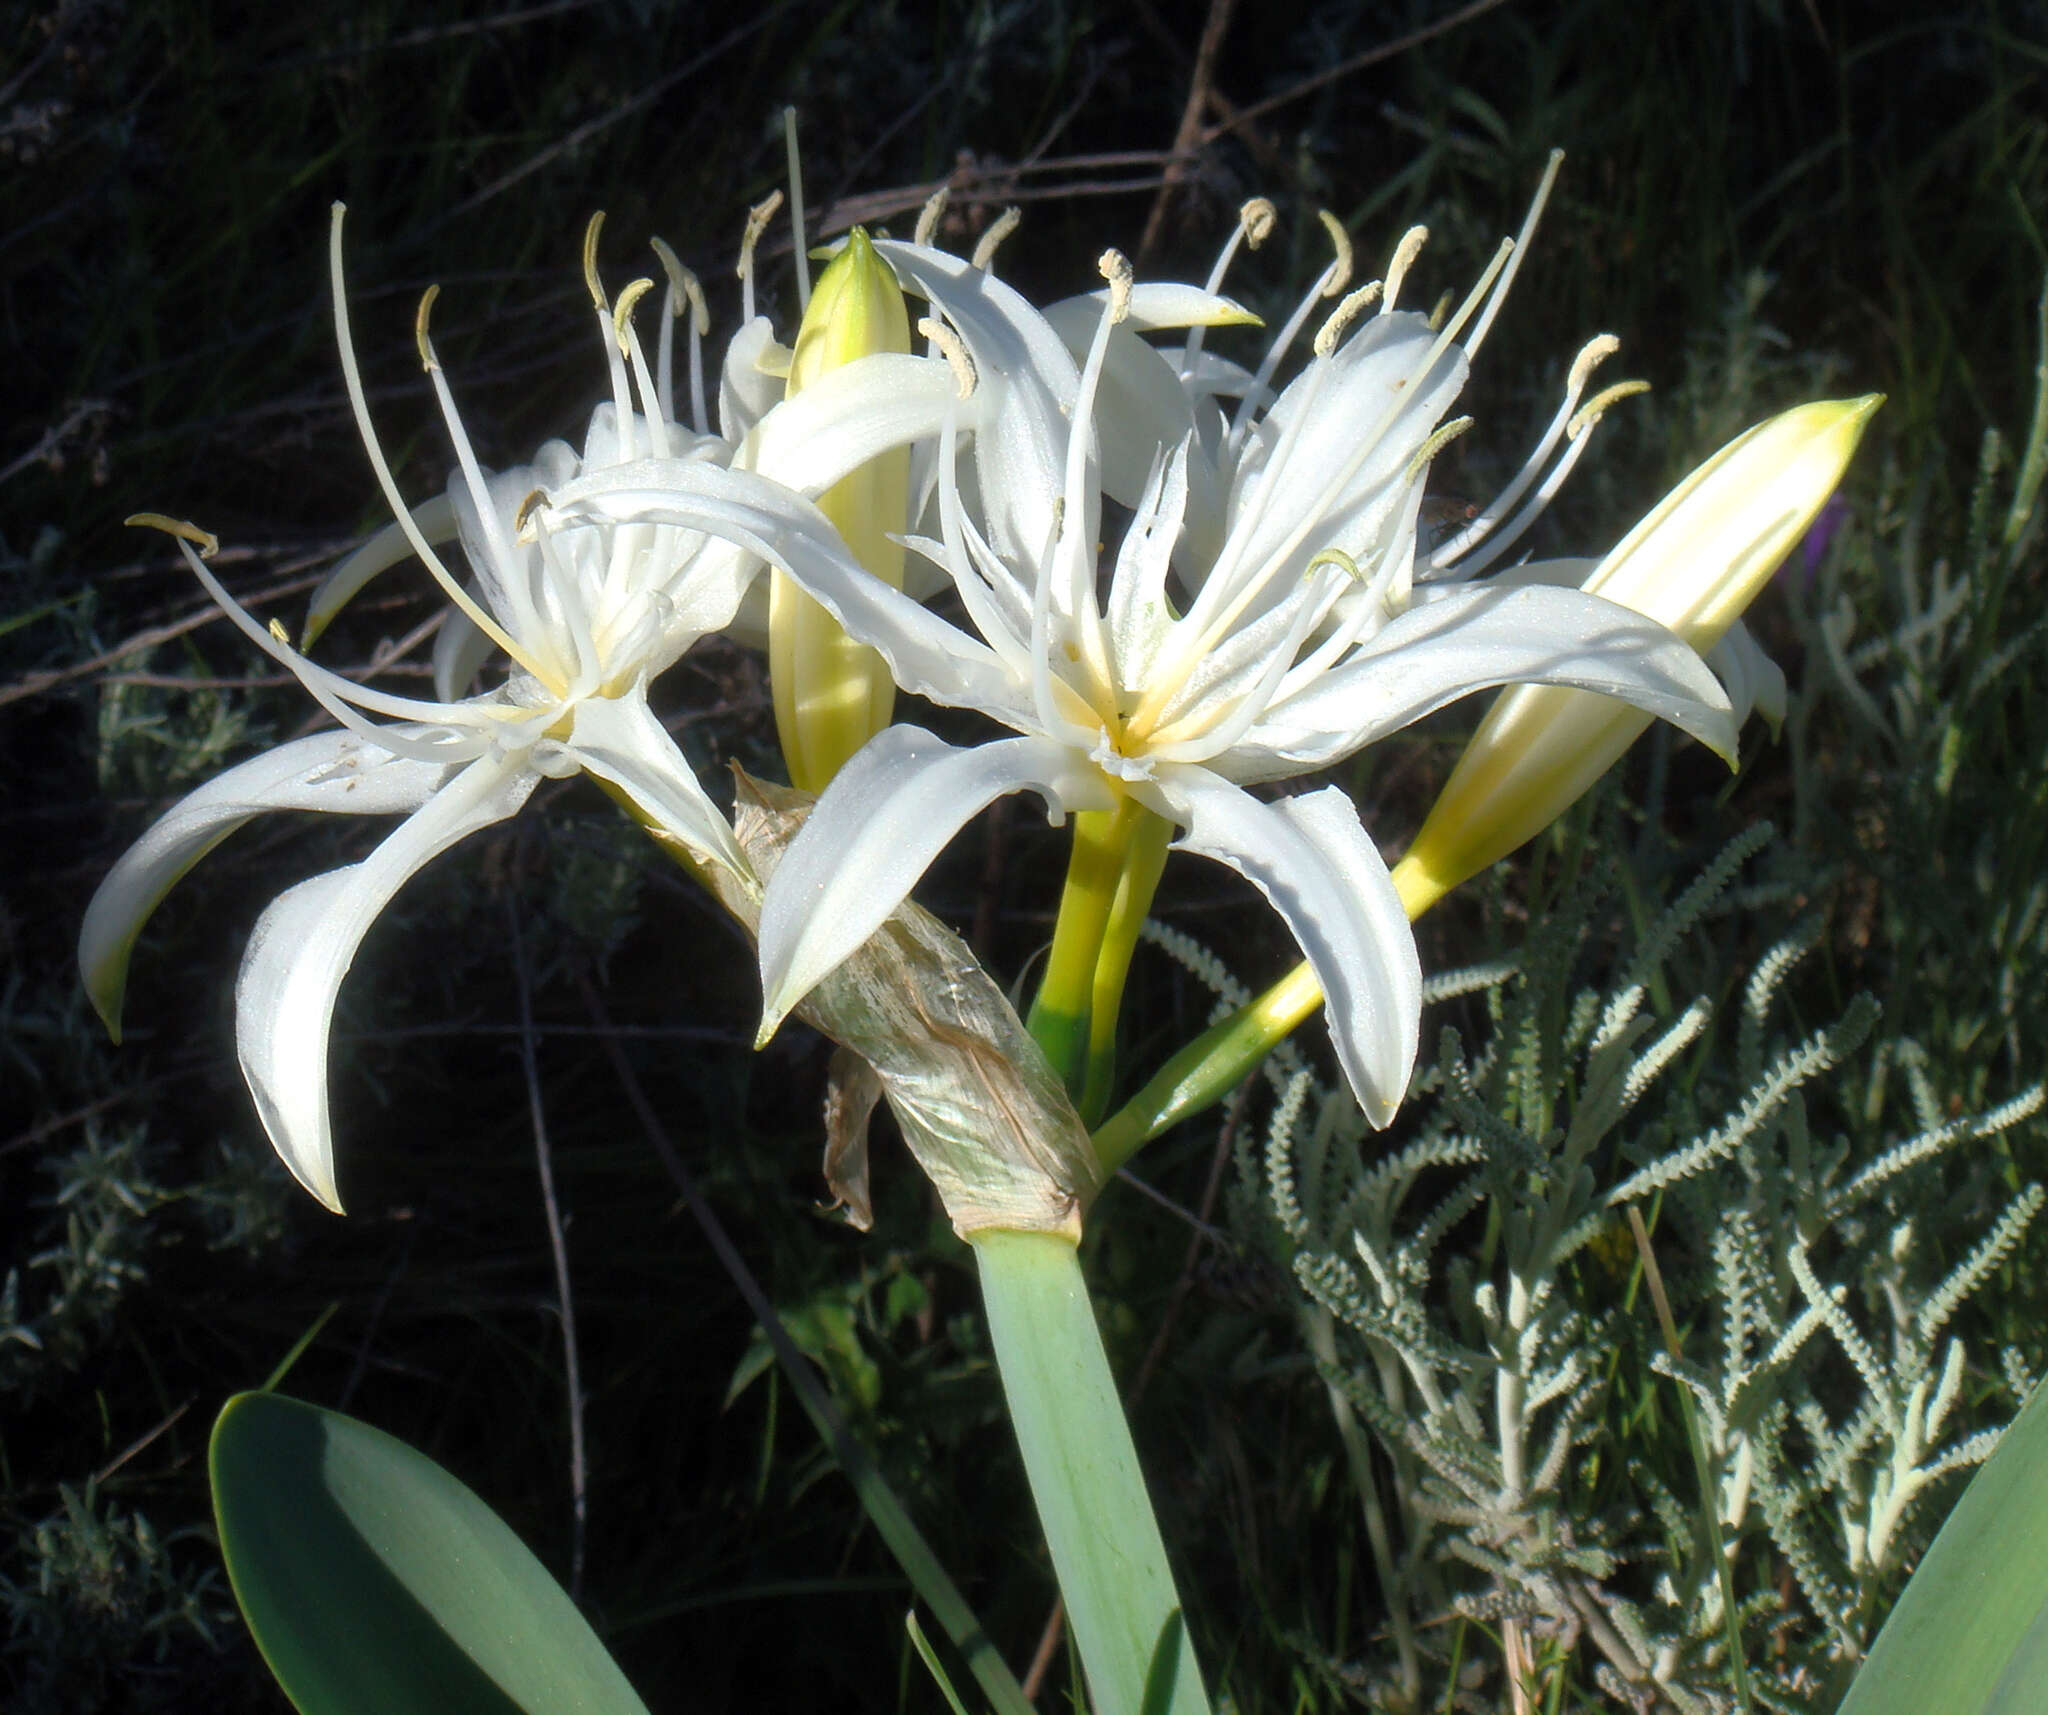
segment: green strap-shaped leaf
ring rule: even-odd
[[[450,1473],[392,1436],[344,1415],[270,1393],[244,1393],[228,1401],[214,1427],[209,1456],[216,1517],[231,1583],[256,1642],[280,1684],[303,1715],[647,1715],[644,1706],[568,1596],[504,1522]]]
[[[2036,1715],[2048,1694],[2048,1531],[2048,1389],[2037,1392],[1963,1493],[1895,1605],[1837,1715]]]

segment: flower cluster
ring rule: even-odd
[[[1222,290],[1234,257],[1273,226],[1271,205],[1251,203],[1204,285],[1139,282],[1119,252],[1102,256],[1102,288],[1039,309],[994,275],[992,245],[963,260],[930,243],[935,207],[910,243],[853,236],[822,279],[791,350],[754,311],[752,253],[772,206],[754,211],[742,257],[743,311],[707,412],[703,289],[663,246],[660,342],[650,363],[634,320],[651,278],[606,296],[590,228],[584,266],[611,386],[578,451],[555,440],[518,468],[488,473],[473,452],[420,310],[417,342],[457,457],[445,497],[414,506],[402,497],[371,424],[349,334],[337,207],[331,250],[342,361],[368,455],[396,522],[336,570],[315,597],[306,644],[371,576],[415,556],[452,604],[434,656],[436,701],[393,696],[333,675],[240,608],[204,565],[205,533],[165,519],[196,576],[255,644],[289,667],[341,725],[233,768],[177,805],[120,861],[90,906],[79,949],[89,993],[113,1030],[134,940],[173,883],[253,814],[280,807],[407,817],[366,860],[292,887],[261,916],[236,995],[241,1063],[273,1143],[309,1191],[339,1209],[324,1075],[336,988],[369,924],[407,877],[460,838],[518,812],[540,779],[585,772],[694,862],[758,902],[766,1032],[885,924],[954,833],[997,796],[1029,789],[1049,808],[1217,860],[1251,880],[1286,921],[1326,998],[1339,1062],[1370,1119],[1383,1124],[1405,1091],[1417,1037],[1420,974],[1405,901],[1354,805],[1335,787],[1263,797],[1252,788],[1309,776],[1463,695],[1504,684],[1567,687],[1668,719],[1729,757],[1747,704],[1774,672],[1737,630],[1718,657],[1736,700],[1701,657],[1834,485],[1861,415],[1753,520],[1727,477],[1704,473],[1679,525],[1649,520],[1610,566],[1573,561],[1502,566],[1627,385],[1587,396],[1605,337],[1572,364],[1557,414],[1517,476],[1449,540],[1430,546],[1420,522],[1431,458],[1470,421],[1449,415],[1515,275],[1550,179],[1527,220],[1456,309],[1430,317],[1402,304],[1424,233],[1404,237],[1381,278],[1353,289],[1350,245],[1332,220],[1337,255],[1251,369],[1206,349],[1208,332],[1256,322]],[[654,711],[649,685],[702,636],[759,633],[765,608],[785,756],[820,800],[768,879],[760,877]],[[888,725],[893,689],[988,717],[1008,734],[961,748],[910,722]],[[908,352],[903,292],[924,300],[923,356]],[[674,387],[678,322],[687,342],[687,419]],[[1320,311],[1307,356],[1283,387],[1276,378]],[[1715,612],[1713,637],[1671,617],[1676,608]],[[438,556],[458,540],[467,577]]]

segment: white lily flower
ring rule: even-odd
[[[1353,293],[1322,331],[1311,366],[1244,437],[1221,534],[1183,612],[1168,594],[1169,565],[1185,544],[1203,450],[1193,431],[1150,462],[1104,598],[1097,597],[1100,497],[1129,449],[1101,405],[1113,347],[1122,351],[1119,391],[1145,386],[1147,347],[1117,345],[1126,327],[1195,322],[1193,288],[1134,288],[1122,257],[1108,255],[1086,356],[1078,368],[1055,325],[982,270],[918,245],[877,246],[946,319],[978,378],[974,466],[983,520],[971,518],[955,472],[956,426],[948,422],[938,468],[942,542],[912,542],[948,573],[973,629],[957,626],[869,576],[842,549],[793,556],[786,569],[857,638],[882,652],[902,686],[939,703],[980,709],[1021,735],[961,751],[914,727],[894,727],[871,742],[833,782],[771,880],[760,925],[767,1031],[887,916],[964,821],[999,795],[1030,788],[1059,816],[1132,800],[1182,829],[1179,846],[1223,861],[1264,891],[1301,944],[1327,997],[1340,1062],[1368,1115],[1383,1124],[1404,1091],[1415,1047],[1420,981],[1414,942],[1385,866],[1345,795],[1333,788],[1271,804],[1243,789],[1324,766],[1471,691],[1525,680],[1597,690],[1670,718],[1725,752],[1735,736],[1727,698],[1697,655],[1662,626],[1580,590],[1449,588],[1408,604],[1422,473],[1465,371],[1457,341],[1501,269],[1440,329],[1421,317],[1385,312],[1344,339],[1369,297]]]
[[[342,366],[365,446],[406,545],[430,571],[465,622],[461,643],[435,661],[443,699],[426,701],[363,687],[313,663],[240,607],[202,562],[213,540],[197,528],[148,515],[135,519],[171,530],[200,582],[248,637],[298,677],[343,729],[299,740],[240,764],[183,799],[125,854],[94,895],[81,930],[79,958],[88,993],[117,1041],[127,965],[139,932],[169,889],[214,846],[257,813],[277,808],[407,816],[366,860],[295,885],[264,910],[245,953],[237,988],[238,1056],[269,1136],[293,1174],[322,1202],[339,1212],[326,1084],[328,1036],[337,988],[371,922],[410,875],[463,837],[515,814],[541,779],[585,772],[705,866],[752,877],[729,826],[646,701],[647,683],[700,637],[727,624],[761,562],[746,546],[687,526],[557,517],[546,494],[628,473],[660,472],[669,491],[744,509],[796,502],[763,471],[821,490],[878,452],[933,430],[950,384],[945,364],[904,357],[912,373],[850,365],[797,399],[763,409],[739,439],[755,471],[729,470],[676,429],[630,320],[642,281],[610,307],[585,256],[615,397],[594,416],[582,456],[554,441],[530,464],[492,477],[477,462],[426,332],[430,297],[421,306],[418,342],[455,446],[460,474],[443,509],[474,574],[466,588],[444,564],[397,488],[371,424],[351,343],[341,267],[341,209],[337,206],[330,243]],[[491,648],[510,658],[507,681],[486,695],[456,698]]]

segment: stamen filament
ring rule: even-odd
[[[342,261],[342,231],[346,206],[338,201],[333,205],[330,236],[330,269],[339,348],[346,387],[359,432],[380,487],[410,545],[451,602],[518,665],[539,680],[546,675],[497,620],[455,580],[419,528],[398,489],[374,430],[352,344]]]
[[[805,209],[795,106],[784,106],[783,115],[799,314],[808,309],[811,287],[806,239]]]

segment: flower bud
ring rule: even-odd
[[[1595,569],[1582,588],[1658,620],[1703,654],[1714,647],[1799,541],[1834,489],[1882,395],[1817,403],[1796,408],[1747,431],[1686,477]],[[1491,707],[1393,878],[1411,917],[1548,826],[1585,792],[1646,728],[1652,716],[1594,692],[1521,685],[1504,692]]]
[[[848,758],[889,722],[895,687],[877,652],[848,638],[830,614],[777,569],[770,574],[770,685],[781,743],[793,785],[819,793]],[[832,370],[873,353],[910,351],[908,314],[896,277],[859,228],[818,279],[797,336],[787,382],[790,396]],[[818,501],[864,568],[897,588],[902,582],[905,549],[889,537],[907,527],[908,448],[885,453],[834,485]]]

